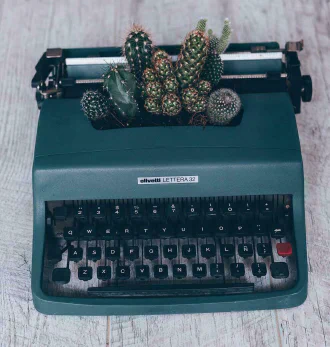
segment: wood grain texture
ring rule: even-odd
[[[0,108],[0,341],[0,345],[5,347],[20,346],[153,346],[189,346],[194,347],[219,346],[330,346],[330,260],[329,255],[330,231],[330,70],[328,61],[330,56],[330,5],[328,0],[285,0],[269,1],[261,0],[239,1],[149,0],[124,1],[106,0],[93,1],[1,0],[0,5]],[[32,227],[32,207],[31,170],[38,114],[30,82],[37,61],[47,47],[83,47],[120,45],[126,29],[133,22],[142,23],[151,30],[155,44],[172,44],[181,42],[185,35],[201,17],[207,17],[212,28],[219,34],[223,18],[230,17],[234,29],[233,42],[276,40],[283,46],[286,41],[305,39],[305,50],[300,55],[303,72],[313,75],[314,95],[312,104],[303,104],[302,114],[297,116],[305,169],[306,195],[306,213],[309,271],[310,278],[308,299],[302,306],[288,310],[190,315],[125,317],[66,317],[43,316],[35,311],[31,300],[30,279]]]

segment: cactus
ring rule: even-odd
[[[162,97],[163,93],[163,89],[161,83],[157,81],[153,81],[155,82],[150,82],[146,84],[145,89],[146,93],[149,97],[159,99]]]
[[[98,91],[86,91],[83,95],[81,102],[81,106],[85,115],[89,120],[94,121],[101,119],[105,119],[107,117],[111,114],[111,106],[109,100],[102,94]]]
[[[153,82],[157,80],[157,74],[155,70],[151,68],[148,68],[144,70],[143,75],[143,79],[145,83],[149,82]]]
[[[237,93],[230,89],[223,88],[215,91],[210,95],[207,107],[207,115],[210,123],[217,125],[228,125],[237,115],[240,111],[242,105],[240,98]]]
[[[209,44],[209,40],[206,34],[202,31],[197,30],[193,30],[186,36],[177,61],[175,73],[181,88],[186,88],[193,85],[197,81],[202,70],[206,59],[208,54]]]
[[[155,65],[156,61],[159,59],[165,59],[169,61],[170,62],[171,62],[171,58],[168,53],[163,50],[158,50],[154,52],[152,56],[152,64]]]
[[[200,31],[205,32],[206,28],[207,19],[200,19],[197,24],[196,29],[196,30]]]
[[[160,58],[155,62],[154,67],[159,77],[162,81],[171,75],[172,75],[173,71],[172,64],[171,62],[164,58]]]
[[[177,93],[179,85],[177,80],[174,75],[172,75],[170,76],[164,80],[163,84],[164,88],[167,93]]]
[[[143,72],[146,68],[151,67],[151,60],[153,52],[153,46],[152,41],[149,34],[140,26],[134,24],[130,30],[126,38],[125,42],[123,46],[123,54],[125,55],[131,71],[135,77],[138,82],[141,82]]]
[[[225,19],[224,25],[221,38],[217,38],[212,32],[212,30],[209,30],[210,46],[209,54],[206,60],[201,76],[201,78],[210,82],[211,82],[212,86],[216,86],[219,82],[223,73],[224,68],[223,63],[220,56],[225,50],[228,46],[231,33],[232,32],[229,20]]]
[[[109,94],[111,103],[113,106],[117,114],[123,119],[128,122],[132,121],[139,112],[139,108],[135,98],[138,94],[137,84],[133,75],[129,72],[125,66],[121,65],[122,66],[111,66],[107,72],[103,75],[104,79],[104,88]]]
[[[185,106],[189,105],[195,102],[195,101],[198,97],[198,92],[195,88],[191,87],[189,88],[183,89],[181,96],[182,97],[182,101],[184,105]]]
[[[212,86],[210,82],[205,80],[200,80],[196,85],[196,89],[197,89],[199,94],[202,95],[207,95],[211,92]]]
[[[181,103],[179,98],[176,94],[172,93],[169,93],[165,95],[162,100],[162,108],[163,114],[170,116],[175,116],[179,114],[182,108]]]
[[[186,110],[190,113],[200,113],[205,111],[207,106],[207,98],[204,96],[198,96],[194,103],[189,104],[186,106]]]
[[[151,98],[147,98],[144,105],[147,112],[149,112],[153,114],[160,115],[162,112],[162,107],[161,103],[159,99]]]

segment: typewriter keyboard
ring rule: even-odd
[[[56,201],[46,202],[46,231],[42,287],[45,294],[59,296],[83,296],[113,297],[209,295],[221,295],[281,290],[291,288],[296,282],[295,243],[293,232],[292,195],[268,195],[266,196],[252,196],[158,199]]]

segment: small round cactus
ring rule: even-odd
[[[227,125],[237,116],[240,111],[242,104],[239,95],[231,89],[224,88],[215,91],[210,95],[207,107],[207,115],[210,123],[217,125]]]
[[[159,99],[162,97],[163,93],[163,89],[161,83],[157,81],[153,81],[155,82],[150,82],[146,84],[145,88],[146,94],[150,97]]]
[[[168,77],[164,80],[163,84],[165,91],[169,93],[177,93],[179,85],[177,80],[174,75]]]
[[[159,99],[153,98],[147,98],[145,101],[145,102],[144,106],[147,112],[157,115],[160,115],[162,112],[162,107],[161,102]]]
[[[102,94],[98,91],[86,91],[83,95],[81,102],[81,106],[86,117],[90,120],[95,121],[99,119],[103,119],[110,115],[111,109],[110,103],[108,99]]]
[[[172,63],[166,59],[164,58],[160,59],[158,59],[155,63],[154,67],[160,79],[163,80],[170,76],[173,72]]]
[[[189,88],[183,89],[182,94],[182,101],[185,106],[194,103],[195,101],[198,97],[198,92],[195,88],[191,87]]]
[[[196,87],[200,95],[207,95],[211,92],[212,86],[210,82],[205,80],[201,80],[197,83]]]
[[[152,56],[152,64],[155,64],[157,60],[161,59],[165,59],[169,61],[170,62],[171,62],[171,58],[168,53],[163,50],[158,50],[154,52]]]
[[[145,83],[149,82],[153,82],[157,80],[157,75],[155,70],[151,68],[148,68],[144,70],[143,75],[143,79],[145,82]]]
[[[162,106],[163,114],[166,115],[171,116],[175,116],[179,114],[182,108],[180,100],[178,96],[173,93],[169,93],[165,95],[162,100]]]
[[[190,113],[200,113],[205,111],[207,106],[207,98],[204,96],[199,96],[194,102],[186,106],[186,110]]]

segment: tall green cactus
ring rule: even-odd
[[[145,69],[151,66],[151,61],[153,50],[153,46],[152,41],[149,34],[144,30],[142,26],[134,24],[130,30],[126,38],[125,42],[123,46],[123,52],[126,58],[131,70],[135,77],[138,82],[142,82],[142,75]]]
[[[119,117],[130,123],[139,112],[139,108],[135,98],[137,97],[138,90],[136,81],[134,77],[125,66],[121,65],[119,66],[111,66],[108,71],[104,75],[104,89],[108,92],[110,97],[110,101]]]
[[[232,31],[231,24],[231,23],[227,17],[224,22],[224,26],[222,32],[222,34],[218,42],[216,49],[218,53],[218,54],[222,54],[227,48],[228,47]]]

